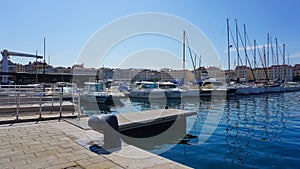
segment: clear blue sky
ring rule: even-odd
[[[46,37],[46,61],[50,55],[52,65],[57,66],[71,66],[76,62],[82,48],[89,38],[99,29],[112,21],[124,16],[144,12],[159,12],[166,13],[177,16],[184,19],[198,27],[210,40],[215,47],[221,59],[223,69],[227,64],[227,55],[226,50],[227,46],[226,35],[226,18],[230,18],[230,25],[234,31],[234,19],[238,19],[239,25],[242,32],[242,24],[247,24],[248,35],[251,40],[256,39],[260,45],[266,44],[266,34],[269,33],[274,37],[278,38],[280,44],[286,43],[288,52],[291,59],[292,64],[300,63],[300,0],[294,0],[204,0],[192,0],[188,1],[170,0],[125,0],[119,1],[113,0],[109,1],[91,0],[26,0],[22,1],[18,0],[1,0],[0,16],[0,50],[5,49],[29,53],[34,53],[37,49],[42,56],[43,52],[43,37]],[[10,59],[14,62],[26,63],[32,59],[14,57]]]

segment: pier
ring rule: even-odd
[[[103,144],[104,135],[91,129],[88,125],[88,117],[82,117],[80,118],[66,118],[60,121],[55,120],[41,121],[38,123],[34,122],[10,124],[6,124],[0,125],[1,145],[0,162],[0,166],[4,168],[80,168],[112,168],[116,169],[123,168],[190,168],[183,165],[143,150],[124,142],[121,149],[112,153],[104,155],[91,152],[88,148],[91,144],[98,143],[99,145]],[[159,128],[158,126],[175,126],[169,124],[176,124],[176,121],[180,121],[180,127],[185,131],[185,117],[197,114],[194,112],[190,112],[172,109],[158,110],[151,110],[140,112],[121,114],[116,115],[119,121],[120,133],[130,135],[133,133],[141,134],[143,132]]]
[[[13,168],[17,169],[26,168],[41,168],[52,169],[71,168],[82,169],[99,168],[118,169],[127,168],[131,169],[136,168],[189,168],[185,166],[167,159],[145,151],[130,145],[124,145],[120,151],[112,153],[108,155],[99,155],[90,151],[82,145],[82,142],[98,141],[101,136],[97,132],[90,130],[83,130],[69,123],[62,121],[44,121],[46,122],[34,123],[19,123],[12,126],[1,125],[0,128],[1,141],[0,145],[0,166],[4,169]]]

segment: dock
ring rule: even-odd
[[[149,149],[153,148],[157,145],[169,144],[170,143],[179,142],[185,138],[186,134],[186,117],[198,114],[194,111],[190,111],[174,109],[159,109],[157,110],[150,110],[138,112],[127,113],[119,114],[115,114],[118,120],[120,134],[123,141],[131,145],[133,145],[143,149]],[[66,121],[84,130],[92,130],[88,124],[89,117],[84,117],[79,119],[72,119],[68,118],[64,119]]]
[[[93,153],[87,148],[92,144],[103,145],[103,134],[93,130],[87,125],[88,117],[84,117],[79,119],[66,119],[59,121],[55,120],[49,121],[21,123],[10,125],[0,125],[1,144],[0,149],[0,168],[45,168],[49,169],[60,168],[76,168],[80,169],[87,168],[108,168],[113,169],[132,168],[190,168],[170,160],[151,153],[124,142],[122,144],[122,149],[105,155]],[[130,131],[145,127],[149,127],[157,125],[161,125],[170,122],[178,121],[178,119],[184,119],[188,116],[196,114],[196,112],[189,112],[181,110],[167,109],[163,110],[152,110],[141,112],[118,114],[117,115],[121,132]]]
[[[150,110],[138,112],[125,113],[121,114],[114,114],[117,116],[119,127],[120,132],[137,129],[145,127],[150,127],[156,125],[160,125],[166,123],[173,122],[179,119],[184,119],[189,116],[195,115],[198,113],[194,111],[190,111],[175,109],[159,109],[157,110]],[[89,117],[83,117],[79,119],[78,118],[74,119],[63,119],[66,121],[82,129],[87,130],[91,130],[90,126],[88,125],[88,121]]]

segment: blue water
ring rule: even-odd
[[[146,101],[123,99],[124,105],[116,108],[116,111],[123,113],[134,111],[138,111],[163,108],[164,107],[198,111],[197,116],[192,116],[187,119],[187,133],[198,137],[189,139],[186,144],[169,144],[157,145],[148,151],[152,152],[169,159],[194,168],[260,168],[268,169],[279,168],[299,168],[300,164],[300,92],[290,92],[288,93],[266,94],[238,97],[233,97],[223,100],[218,99],[208,100],[189,100],[182,102],[175,101],[170,101],[164,104],[160,101],[150,103]],[[201,141],[201,137],[206,139]]]

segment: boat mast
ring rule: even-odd
[[[268,32],[267,37],[267,62],[268,60],[267,64],[265,61],[265,67],[269,67],[269,55],[270,41],[270,35]]]
[[[244,29],[244,41],[245,39],[244,45],[245,59],[245,70],[243,71],[248,72],[247,69],[247,57],[249,56],[247,56],[246,41],[246,28],[245,24],[243,25]],[[247,72],[247,76],[245,73],[245,77],[249,82],[248,74]]]
[[[237,19],[235,19],[236,27],[236,44],[237,58],[238,63],[237,66],[237,78],[239,78],[240,74],[239,76],[240,62],[240,58],[239,51],[238,40],[239,42],[238,37],[238,28]]]
[[[202,56],[200,54],[199,63],[199,69],[201,66],[201,62]]]
[[[288,73],[290,71],[286,72],[287,71],[285,67],[285,44],[283,44],[283,66],[284,66],[284,80],[286,82],[287,79]],[[287,65],[287,68],[288,68],[288,65]],[[290,70],[288,69],[288,70]]]
[[[266,64],[266,53],[265,46],[263,46],[264,56],[263,54],[264,58],[264,67],[266,68],[267,67]]]
[[[279,64],[279,60],[278,47],[278,42],[277,38],[275,38],[276,48],[276,61],[277,67]]]
[[[228,55],[228,71],[230,71],[230,45],[229,30],[229,19],[227,19],[227,41]]]
[[[186,60],[185,55],[185,38],[186,34],[185,36],[185,30],[183,30],[183,77],[185,81],[185,64]]]
[[[249,63],[249,67],[252,75],[253,76],[253,80],[257,80],[256,79],[255,75],[252,69],[251,63],[247,53],[247,48],[246,43],[247,39],[246,26],[244,23],[243,27],[244,25],[244,33],[245,41],[244,45],[245,57],[246,67],[245,68],[246,70],[244,71],[248,72],[246,71],[247,69],[247,61]]]
[[[256,40],[254,40],[254,54],[253,52],[254,60],[254,71],[256,68],[256,63],[257,65],[256,60]]]
[[[238,63],[238,68],[240,65],[240,61],[239,48],[238,41],[239,43],[238,34],[238,28],[237,19],[235,19],[236,25],[236,43],[237,41],[236,45],[237,55],[238,59],[237,57]]]
[[[246,25],[245,24],[243,25],[244,29],[244,42],[245,40],[244,44],[245,58],[245,65],[247,69],[247,51],[246,46],[247,48],[246,41],[247,41],[246,36]],[[249,62],[249,64],[250,64],[250,63]]]
[[[285,61],[286,63],[285,58],[285,44],[283,44],[283,64],[286,64]]]
[[[275,38],[276,52],[276,64],[277,72],[276,70],[277,78],[279,81],[281,77],[279,69],[280,69],[279,66],[279,61],[278,46],[278,42],[277,38]]]
[[[269,69],[265,67],[267,66],[264,67],[264,68],[267,81],[269,82],[270,81],[268,76],[268,72],[267,69]],[[266,51],[265,46],[263,46],[264,54],[264,59],[265,65],[266,65]]]

